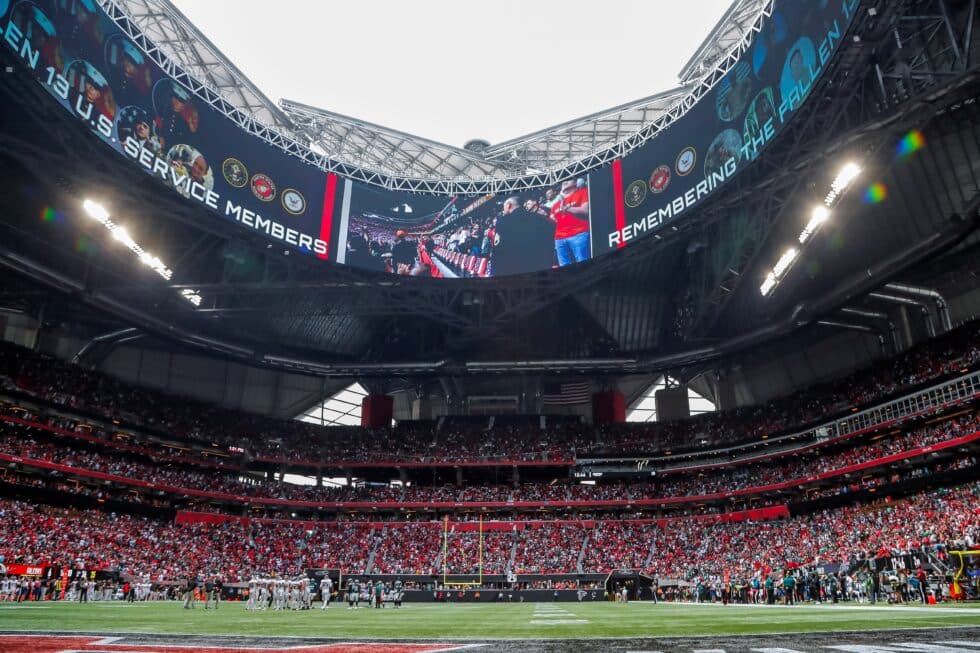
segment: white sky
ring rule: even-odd
[[[732,0],[499,0],[478,3],[473,0],[277,0],[271,4],[266,0],[171,0],[272,101],[287,98],[459,147],[473,137],[496,143],[676,86],[676,75],[727,8]]]

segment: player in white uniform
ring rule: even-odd
[[[287,589],[284,581],[278,580],[275,583],[274,592],[275,606],[275,610],[283,610],[286,608],[287,596]]]
[[[322,602],[321,609],[327,609],[330,603],[333,586],[333,583],[329,576],[330,575],[325,575],[320,583],[320,587]]]
[[[258,597],[256,603],[256,610],[264,610],[268,607],[269,597],[269,589],[267,581],[264,579],[257,579],[257,591]]]
[[[308,577],[303,577],[300,581],[301,595],[302,607],[304,610],[308,610],[312,607],[313,593],[311,590],[311,583]]]

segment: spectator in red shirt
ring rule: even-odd
[[[550,218],[555,224],[555,246],[559,267],[588,260],[590,256],[589,210],[589,190],[583,179],[581,186],[577,180],[567,180],[562,183],[560,196],[551,209]]]
[[[563,266],[588,260],[590,256],[590,222],[589,193],[587,183],[584,179],[572,179],[562,182],[560,193],[550,205],[542,205],[532,200],[525,204],[526,210],[546,216],[555,226],[554,240],[558,265]]]

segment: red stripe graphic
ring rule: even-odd
[[[616,159],[612,164],[613,188],[615,217],[616,229],[621,233],[625,226],[625,214],[624,195],[622,175],[622,167],[621,160]],[[626,246],[626,242],[621,238],[617,244],[617,248],[622,248]]]
[[[327,254],[318,254],[318,257],[325,260],[329,258],[330,245],[337,181],[337,176],[332,173],[328,173],[327,175],[319,239],[327,244]]]
[[[7,653],[83,653],[88,650],[97,653],[160,653],[167,650],[176,653],[274,653],[278,651],[293,653],[437,653],[463,649],[465,645],[448,643],[346,642],[319,644],[291,644],[287,646],[271,646],[259,640],[256,646],[217,646],[204,635],[197,642],[152,644],[139,642],[146,636],[105,637],[80,635],[76,636],[47,635],[0,635],[0,649]]]

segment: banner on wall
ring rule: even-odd
[[[341,220],[338,260],[351,265],[401,274],[428,276],[501,276],[570,265],[613,251],[654,232],[685,215],[759,156],[803,103],[839,46],[859,4],[858,0],[779,0],[753,43],[720,82],[683,116],[649,142],[610,166],[548,188],[514,194],[443,198],[429,202],[414,195],[384,191],[351,181],[353,201]],[[560,213],[563,201],[575,205],[577,189],[587,189],[588,211],[581,211],[576,223]]]
[[[532,191],[479,196],[434,196],[387,190],[325,173],[248,133],[166,73],[139,48],[90,0],[0,0],[0,41],[29,68],[40,83],[71,114],[117,152],[180,195],[248,231],[320,259],[396,275],[450,278],[504,276],[570,266],[626,246],[682,218],[759,156],[800,107],[838,49],[859,5],[859,0],[779,0],[754,41],[721,81],[660,135],[610,166]]]
[[[752,44],[720,82],[681,118],[651,141],[611,166],[615,222],[598,225],[597,252],[618,249],[683,217],[755,159],[780,132],[804,102],[839,46],[859,6],[858,0],[779,0]]]
[[[281,243],[288,248],[322,258],[329,257],[336,178],[300,161],[250,135],[168,75],[123,34],[93,0],[0,0],[2,41],[32,72],[45,89],[71,114],[117,152],[180,195],[251,232]]]

